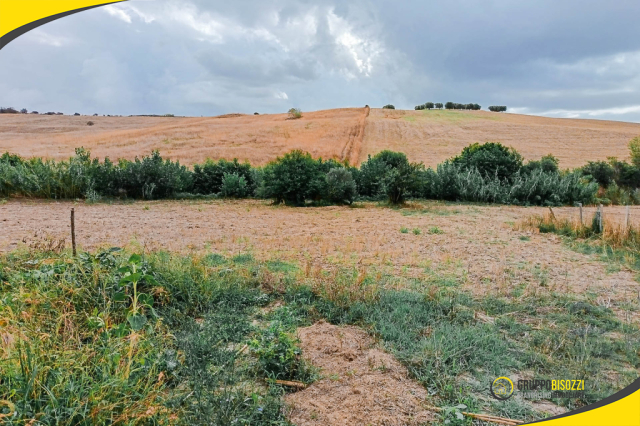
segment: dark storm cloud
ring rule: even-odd
[[[429,100],[508,105],[515,111],[548,115],[640,121],[640,39],[636,36],[640,5],[637,1],[596,2],[590,1],[452,1],[446,2],[361,0],[349,2],[276,0],[272,1],[136,0],[68,17],[49,24],[10,43],[0,53],[0,105],[54,111],[119,114],[164,113],[204,115],[232,112],[282,112],[295,105],[306,110],[347,106],[395,104],[406,109]]]

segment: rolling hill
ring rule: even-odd
[[[603,160],[610,156],[624,158],[628,156],[627,144],[630,139],[640,134],[640,124],[610,121],[550,118],[513,114],[492,113],[484,111],[464,111],[428,110],[416,111],[358,108],[343,108],[304,113],[301,119],[291,120],[284,114],[247,115],[233,114],[215,117],[115,117],[0,115],[0,152],[8,151],[28,157],[35,156],[58,159],[68,158],[80,146],[90,149],[93,156],[130,159],[148,154],[156,148],[164,156],[189,164],[201,162],[206,158],[236,158],[261,165],[293,149],[301,149],[309,152],[315,157],[346,159],[353,163],[366,160],[367,156],[385,149],[405,152],[412,161],[422,161],[430,167],[460,152],[463,147],[475,142],[496,141],[515,148],[527,159],[537,159],[550,153],[559,158],[561,167],[577,167],[590,160]]]

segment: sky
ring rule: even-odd
[[[471,103],[508,106],[510,112],[556,117],[601,119],[640,122],[640,38],[637,31],[640,14],[640,1],[542,0],[524,1],[408,0],[360,0],[342,1],[272,0],[223,1],[211,0],[134,0],[98,8],[57,20],[17,38],[0,51],[0,106],[67,113],[127,115],[134,114],[217,115],[227,113],[282,113],[293,107],[306,111],[343,107],[380,106],[390,103],[403,110],[429,101]]]

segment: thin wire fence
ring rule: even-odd
[[[612,226],[640,228],[640,206],[584,206],[582,209],[582,223],[586,225],[591,225],[599,210],[601,208],[602,222],[608,226]],[[552,209],[554,215],[557,220],[568,220],[574,223],[580,223],[580,207],[559,207]]]

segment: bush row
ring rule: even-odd
[[[0,157],[0,196],[24,196],[59,199],[82,198],[94,201],[104,197],[122,197],[138,199],[159,199],[198,195],[241,198],[250,197],[264,198],[291,205],[303,205],[309,202],[320,204],[349,204],[358,199],[380,200],[385,199],[394,204],[401,203],[408,198],[421,198],[513,204],[557,205],[593,201],[599,184],[583,170],[559,171],[556,158],[550,156],[524,164],[521,154],[498,143],[489,143],[466,146],[460,155],[444,162],[435,169],[427,168],[421,163],[410,163],[404,153],[385,151],[370,157],[358,168],[334,160],[313,159],[311,155],[298,150],[290,152],[260,168],[235,160],[209,160],[190,169],[177,162],[163,159],[157,151],[141,159],[118,161],[91,159],[89,152],[81,148],[67,161],[44,160],[37,158],[27,160],[7,153]]]
[[[450,102],[445,103],[447,104],[428,102],[427,103],[420,105],[414,107],[415,110],[421,110],[428,109],[426,110],[435,109],[441,109],[443,108],[451,110],[451,109],[466,110],[480,110],[481,108],[480,104],[474,103],[465,104]]]

